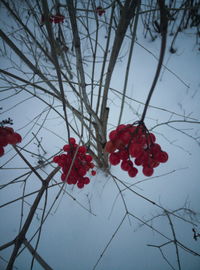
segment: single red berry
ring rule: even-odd
[[[117,138],[117,132],[118,131],[114,130],[110,132],[109,134],[109,138],[112,142],[113,141]]]
[[[145,176],[149,176],[148,177],[153,175],[154,171],[155,170],[151,167],[144,167],[143,169],[143,173]]]
[[[121,160],[127,160],[129,158],[129,154],[127,150],[125,148],[124,150],[120,150],[119,152],[119,156]]]
[[[113,143],[112,141],[108,141],[106,144],[105,149],[105,151],[109,153],[113,153],[116,149],[116,147]]]
[[[60,161],[60,156],[56,156],[53,158],[53,162],[58,163],[59,159]]]
[[[8,143],[6,137],[7,136],[1,135],[0,136],[0,147],[4,147],[8,145]]]
[[[90,183],[90,181],[89,177],[84,177],[84,184],[86,184],[86,185]]]
[[[132,143],[129,148],[129,152],[132,157],[136,157],[136,158],[140,156],[143,152],[144,150],[141,144]]]
[[[121,164],[121,169],[127,171],[133,167],[133,162],[129,160],[123,160]]]
[[[100,17],[101,16],[105,13],[105,10],[100,6],[99,5],[96,9],[96,11]]]
[[[0,147],[0,157],[4,155],[4,148],[2,147]]]
[[[127,143],[128,144],[131,139],[131,134],[127,131],[123,133],[122,133],[120,137],[120,138],[126,146]]]
[[[69,143],[73,145],[75,145],[76,141],[75,138],[71,137],[70,139],[69,137]]]
[[[72,185],[74,181],[75,178],[73,176],[69,175],[66,181],[69,185]]]
[[[158,162],[164,163],[167,162],[168,158],[168,154],[166,152],[162,151],[161,152],[158,158]]]
[[[85,159],[87,162],[91,162],[93,158],[92,157],[91,155],[87,155],[86,154]]]
[[[143,163],[142,158],[141,157],[137,157],[134,162],[136,164],[134,165],[141,166]]]
[[[53,18],[53,22],[56,24],[61,22],[62,24],[64,21],[65,17],[62,15],[58,13],[56,15],[52,16]]]
[[[126,129],[127,126],[124,124],[120,124],[116,129],[116,130],[119,135],[120,131],[121,131],[121,132]]]
[[[112,165],[116,165],[120,163],[120,158],[118,154],[116,153],[111,153],[109,157],[109,160]]]
[[[120,150],[124,149],[124,142],[120,139],[116,139],[116,141],[114,143],[115,147]]]
[[[15,132],[15,133],[12,134],[13,137],[14,135],[16,142],[17,143],[21,143],[22,139],[21,135]]]
[[[153,133],[149,133],[149,135],[151,142],[155,143],[154,142],[156,141],[156,137],[155,136]]]
[[[159,144],[153,143],[150,148],[151,153],[154,154],[155,154],[161,151],[161,148]]]
[[[158,167],[160,163],[154,160],[153,164],[152,162],[152,167],[154,168]]]
[[[133,167],[129,169],[128,172],[129,176],[131,177],[135,177],[136,176],[138,172],[137,168]]]
[[[85,168],[81,167],[78,171],[79,175],[81,176],[85,176],[86,172]]]
[[[77,184],[77,186],[80,190],[81,189],[84,187],[84,183],[79,181]]]
[[[92,170],[91,173],[92,176],[95,176],[96,175],[96,171]]]
[[[78,152],[82,154],[85,154],[87,150],[85,146],[81,146],[78,148]]]
[[[71,179],[71,183],[75,185],[76,183],[77,185],[78,179],[74,177],[73,177]]]
[[[66,174],[64,172],[61,176],[61,180],[64,181],[66,180]]]
[[[68,152],[70,150],[70,146],[71,145],[67,144],[63,146],[63,150],[66,152]]]
[[[88,163],[89,168],[93,169],[95,167],[94,163]]]

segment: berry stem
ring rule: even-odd
[[[159,76],[164,58],[165,51],[166,47],[167,33],[167,18],[166,14],[165,1],[161,0],[158,0],[158,1],[160,8],[160,15],[161,19],[160,22],[162,39],[161,42],[160,54],[159,61],[157,67],[156,74],[155,74],[153,82],[148,95],[145,105],[141,119],[142,123],[144,121],[148,106],[154,90],[159,77]]]

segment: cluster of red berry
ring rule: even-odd
[[[59,23],[63,23],[65,18],[65,16],[61,15],[63,14],[58,13],[54,15],[50,15],[49,18],[49,22],[57,24]],[[42,14],[41,19],[41,26],[44,25],[45,21],[45,17],[44,14]]]
[[[10,144],[14,145],[21,142],[22,140],[21,135],[15,132],[14,132],[13,128],[5,126],[3,127],[4,126],[0,127],[0,156],[3,156],[4,154],[4,147]]]
[[[101,16],[105,13],[105,9],[104,9],[100,6],[99,5],[96,9],[97,14],[100,16]]]
[[[74,138],[70,138],[69,140],[69,144],[65,145],[64,144],[63,150],[68,153],[67,154],[63,154],[56,156],[53,158],[53,162],[57,163],[62,169],[63,172],[61,176],[61,180],[68,183],[69,184],[77,184],[78,189],[79,188],[83,188],[84,186],[85,185],[90,183],[90,178],[85,176],[86,174],[89,170],[94,168],[94,163],[92,163],[92,156],[86,153],[87,151],[86,147],[84,146],[80,146],[76,144],[76,140]],[[96,171],[92,169],[91,174],[92,176],[96,175]],[[68,176],[68,174],[69,170],[70,172]]]
[[[114,130],[110,132],[109,137],[110,141],[106,142],[105,150],[110,153],[109,160],[112,165],[117,165],[121,162],[121,169],[127,171],[130,177],[134,177],[138,174],[138,169],[133,165],[140,166],[144,166],[142,171],[145,176],[151,176],[154,172],[154,168],[158,166],[161,163],[165,163],[168,159],[168,154],[162,150],[159,144],[155,143],[156,139],[155,135],[149,132],[144,124],[145,123],[137,123],[132,125],[131,124],[125,125],[124,124],[120,125]],[[134,162],[131,160],[131,156],[134,160]]]

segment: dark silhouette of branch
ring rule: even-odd
[[[24,224],[20,232],[16,238],[15,237],[15,242],[13,251],[9,260],[6,270],[12,270],[13,266],[19,250],[25,239],[26,235],[27,232],[34,216],[36,210],[45,191],[48,187],[50,181],[55,174],[59,171],[60,167],[58,167],[54,169],[44,181],[43,179],[42,186],[36,197],[28,215]]]
[[[167,24],[168,26],[167,18],[166,14],[165,1],[161,0],[158,0],[159,5],[160,9],[160,16],[161,18],[160,23],[162,40],[161,41],[160,55],[158,63],[157,68],[153,82],[148,95],[143,112],[141,119],[141,122],[143,122],[145,118],[147,110],[148,107],[154,90],[158,80],[164,58],[166,46],[167,36]]]

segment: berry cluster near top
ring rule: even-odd
[[[80,146],[76,144],[76,140],[73,138],[69,138],[69,144],[64,145],[63,149],[66,153],[67,154],[62,154],[54,157],[53,162],[57,163],[62,169],[63,172],[61,176],[61,181],[69,183],[67,184],[72,184],[77,185],[78,188],[83,188],[85,184],[86,185],[90,183],[90,179],[86,176],[87,172],[91,169],[91,174],[92,176],[96,175],[96,171],[92,170],[94,167],[94,163],[91,163],[93,159],[91,155],[87,154],[87,150],[85,146]]]
[[[145,176],[152,176],[156,167],[161,163],[167,162],[168,158],[168,154],[162,150],[160,145],[155,142],[156,138],[154,134],[149,132],[144,123],[138,122],[134,124],[126,124],[128,125],[121,124],[114,130],[109,133],[109,137],[110,141],[106,142],[105,151],[109,153],[109,160],[112,165],[118,165],[121,161],[121,169],[128,172],[129,177],[134,177],[138,174],[138,169],[134,166],[141,166],[143,167],[142,171]]]
[[[54,14],[56,15],[52,15],[48,16],[48,21],[52,23],[58,24],[59,23],[63,23],[65,18],[65,16],[59,13]],[[45,22],[45,18],[44,14],[42,14],[41,19],[41,26],[43,26]]]
[[[4,147],[5,147],[9,144],[14,145],[21,142],[22,140],[21,135],[15,132],[14,132],[13,128],[6,126],[1,126],[0,129],[0,157],[4,155]]]
[[[101,16],[105,13],[105,9],[104,9],[100,6],[99,5],[96,9],[97,14],[100,16]]]
[[[47,18],[47,20],[51,23],[60,24],[58,23],[63,23],[65,19],[65,16],[61,14],[58,12],[54,15],[50,14]],[[99,5],[96,9],[96,13],[100,16],[101,16],[105,13],[105,9],[104,9],[100,6]],[[40,24],[42,27],[45,23],[45,17],[43,13],[41,16],[41,24]]]

